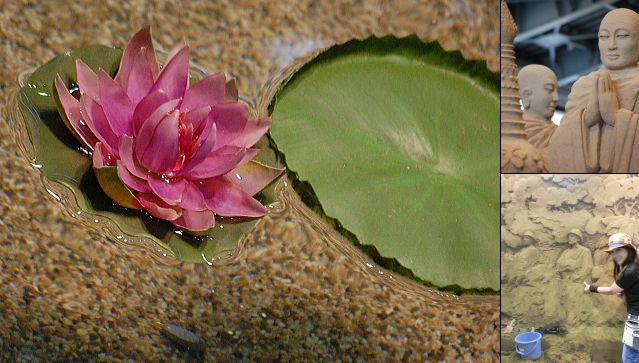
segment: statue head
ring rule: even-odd
[[[613,70],[618,70],[637,65],[639,61],[639,14],[629,9],[616,9],[607,13],[601,22],[598,35],[599,41],[598,41],[601,59],[606,68]]]
[[[570,246],[573,246],[578,244],[582,242],[583,238],[580,230],[576,229],[574,229],[569,232],[568,237],[568,241]]]
[[[524,67],[519,71],[518,76],[520,88],[520,96],[526,113],[531,113],[548,120],[553,116],[558,100],[558,81],[553,71],[546,66],[533,64]]]

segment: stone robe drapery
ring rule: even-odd
[[[578,282],[590,279],[593,266],[593,263],[591,251],[587,248],[583,246],[578,245],[564,251],[556,263],[556,269],[562,276],[562,278],[569,281]]]
[[[525,129],[528,142],[538,149],[545,157],[547,154],[550,139],[556,130],[558,126],[552,122],[552,121],[531,113],[524,112],[523,118],[525,123]]]
[[[639,67],[632,67],[618,71],[602,70],[609,73],[614,84],[620,107],[613,127],[603,121],[588,128],[585,123],[585,118],[595,72],[580,78],[573,86],[566,105],[566,113],[550,141],[548,151],[549,172],[556,173],[574,172],[579,173],[591,173],[595,172],[610,173],[639,172],[639,107],[637,103],[639,92]]]

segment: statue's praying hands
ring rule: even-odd
[[[605,123],[611,126],[614,126],[617,115],[620,108],[618,99],[614,84],[609,73],[605,71],[600,71],[598,79],[598,100],[601,117]]]

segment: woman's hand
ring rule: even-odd
[[[590,285],[588,285],[584,280],[585,289],[584,287],[584,292],[588,293],[592,292],[590,290]]]

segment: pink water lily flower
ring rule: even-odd
[[[154,216],[168,221],[195,234],[203,234],[215,225],[215,215],[227,217],[261,217],[268,211],[261,203],[252,197],[277,177],[283,171],[251,160],[260,150],[250,148],[266,133],[272,122],[270,118],[248,119],[249,107],[244,103],[237,102],[237,90],[222,72],[206,77],[189,88],[189,48],[183,41],[171,51],[164,67],[160,70],[152,43],[150,27],[138,32],[126,46],[117,74],[113,80],[102,68],[96,74],[80,60],[76,60],[77,80],[80,92],[79,101],[71,95],[59,75],[55,78],[55,84],[64,112],[62,116],[70,130],[92,153],[93,166],[98,180],[107,195],[117,203],[128,208],[144,209]]]

